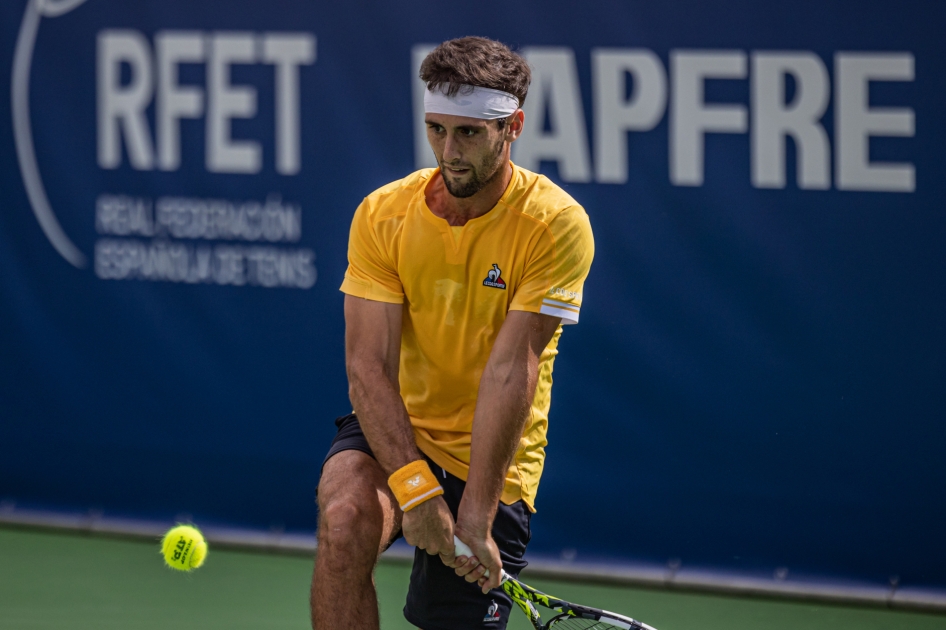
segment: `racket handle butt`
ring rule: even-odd
[[[459,537],[454,536],[455,550],[455,555],[459,556],[461,555],[469,557],[474,557],[474,553],[472,552],[471,548],[458,538]],[[487,568],[483,576],[488,578],[490,574]]]

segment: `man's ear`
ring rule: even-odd
[[[508,118],[507,117],[506,132],[506,136],[509,142],[514,142],[522,132],[524,123],[524,113],[522,109],[519,109]]]

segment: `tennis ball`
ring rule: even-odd
[[[178,525],[167,532],[162,540],[161,549],[166,565],[173,569],[186,572],[201,566],[206,558],[208,549],[206,541],[200,531],[196,527],[185,525]]]

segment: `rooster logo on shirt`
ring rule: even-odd
[[[484,286],[506,290],[506,283],[501,277],[501,270],[497,264],[493,264],[492,269],[488,271],[487,277],[483,282]]]

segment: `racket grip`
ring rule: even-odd
[[[475,557],[470,547],[463,542],[458,537],[454,536],[455,550],[455,555],[461,555],[469,557]],[[488,568],[483,576],[488,578],[490,574]]]

